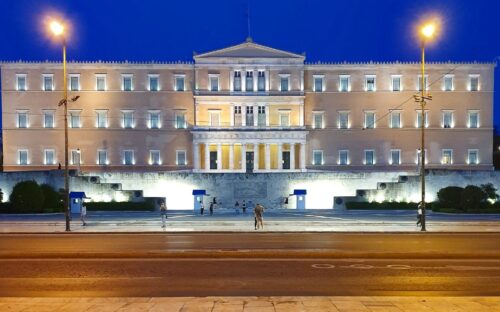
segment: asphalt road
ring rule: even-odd
[[[0,235],[0,296],[118,296],[204,296],[343,295],[455,295],[461,296],[500,295],[500,234],[383,234],[295,233],[290,234],[250,233],[241,234],[207,233],[203,234],[124,234],[102,235],[98,234],[42,235]]]

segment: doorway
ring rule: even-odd
[[[217,152],[215,151],[210,151],[210,169],[212,170],[216,170],[217,168]]]
[[[254,152],[246,152],[246,172],[248,173],[252,173],[254,168]]]
[[[283,169],[285,169],[289,170],[290,168],[290,152],[288,151],[283,151],[282,154],[283,165]]]

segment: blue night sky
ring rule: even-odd
[[[414,29],[421,17],[440,15],[442,26],[440,38],[427,49],[427,59],[438,61],[493,61],[500,56],[500,0],[422,0],[418,1],[402,0],[353,0],[347,1],[321,0],[219,0],[215,1],[121,0],[0,0],[0,60],[61,60],[59,46],[48,39],[43,30],[43,20],[46,15],[61,15],[72,22],[72,35],[69,41],[68,56],[70,60],[191,61],[193,51],[202,52],[221,48],[244,41],[247,36],[247,5],[250,9],[251,35],[255,42],[294,52],[306,52],[306,61],[419,61],[419,48]],[[500,105],[500,70],[496,68],[496,106]],[[500,109],[495,109],[495,124],[500,126]]]

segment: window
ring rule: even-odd
[[[400,157],[401,151],[397,149],[393,149],[391,150],[390,151],[390,155],[389,164],[392,165],[399,165],[401,164],[401,160]]]
[[[122,90],[125,91],[132,91],[133,89],[133,75],[131,74],[123,74],[122,77]]]
[[[422,76],[420,75],[418,75],[418,77],[417,84],[418,82],[417,89],[418,91],[422,91]],[[424,77],[424,84],[425,90],[428,90],[428,77],[426,74]]]
[[[453,75],[445,75],[443,81],[443,90],[446,91],[453,91],[454,89],[454,85],[453,81],[454,77]]]
[[[313,91],[316,92],[322,92],[324,91],[324,87],[323,83],[324,77],[323,75],[314,75],[313,78]]]
[[[323,151],[321,150],[313,150],[313,165],[322,165],[324,164],[323,155]]]
[[[175,78],[175,91],[185,91],[185,75],[176,75]]]
[[[55,163],[55,150],[53,149],[45,149],[44,152],[44,164],[47,165],[54,165]]]
[[[467,122],[468,128],[479,128],[479,111],[468,111],[468,124]]]
[[[183,112],[176,112],[175,115],[175,128],[180,129],[185,129],[186,127],[186,114]]]
[[[369,92],[377,91],[376,90],[376,76],[374,75],[366,75],[365,78],[365,90]]]
[[[350,128],[349,117],[349,112],[338,112],[338,128],[341,129],[346,129]]]
[[[469,149],[468,152],[468,164],[471,165],[475,165],[479,164],[478,154],[478,150],[476,149]]]
[[[161,116],[159,111],[149,111],[148,114],[148,127],[151,129],[157,129],[161,128]]]
[[[322,112],[313,112],[313,128],[316,129],[320,129],[324,128],[324,113]]]
[[[258,91],[265,91],[265,72],[263,71],[259,71],[258,74]]]
[[[340,75],[339,78],[339,91],[342,92],[350,92],[350,75]]]
[[[96,91],[105,91],[106,89],[106,74],[96,74]]]
[[[134,128],[134,111],[122,111],[122,128]]]
[[[290,125],[290,113],[288,112],[280,112],[279,114],[280,126],[283,127],[289,127]]]
[[[16,90],[19,91],[26,91],[27,89],[27,75],[25,74],[17,74],[16,77]]]
[[[375,163],[375,151],[373,150],[365,150],[364,153],[364,164],[367,165],[374,165]]]
[[[55,112],[52,110],[46,110],[48,111],[43,111],[43,127],[46,128],[54,128],[54,116]]]
[[[150,74],[152,75],[148,75],[149,81],[149,91],[159,91],[160,88],[159,83],[159,75],[155,74]]]
[[[97,164],[100,165],[107,165],[109,164],[108,159],[108,155],[106,150],[98,150],[97,153]]]
[[[99,128],[106,128],[108,127],[107,114],[107,110],[96,110],[96,127]]]
[[[242,124],[241,106],[234,106],[234,125],[237,126],[241,126]]]
[[[28,150],[22,149],[23,150],[18,150],[18,164],[21,165],[28,165],[29,161],[28,160]]]
[[[341,150],[339,151],[339,155],[338,164],[341,165],[348,165],[349,163],[349,151],[347,150]]]
[[[70,74],[69,77],[69,90],[72,91],[79,91],[80,89],[80,74]]]
[[[246,91],[253,91],[253,72],[251,71],[247,71],[246,74],[246,80],[245,82],[246,86]]]
[[[422,124],[421,121],[422,117],[422,113],[421,110],[417,110],[416,113],[416,126],[417,128],[421,128]],[[425,110],[424,109],[425,128],[428,128],[429,126],[429,111]]]
[[[210,91],[219,91],[219,75],[209,75],[209,85]]]
[[[180,166],[184,166],[187,165],[186,152],[185,150],[177,150],[176,153],[176,164]]]
[[[401,80],[402,75],[392,75],[391,78],[392,91],[399,92],[397,91],[402,91]]]
[[[210,126],[212,126],[216,127],[220,126],[220,111],[209,111],[210,122]]]
[[[374,129],[376,126],[375,112],[367,111],[365,112],[364,113],[364,128],[367,129]]]
[[[469,75],[469,90],[472,91],[479,91],[479,75]]]
[[[280,75],[280,91],[283,92],[289,91],[289,80],[290,76],[288,75]]]
[[[420,166],[422,158],[421,151],[420,153],[421,149],[419,147],[416,151],[416,161],[415,163],[419,166]],[[424,149],[425,156],[424,154],[425,162],[425,164],[428,164],[428,154],[429,156],[427,149]]]
[[[254,126],[254,110],[253,106],[246,106],[246,126]]]
[[[241,71],[234,71],[233,84],[233,90],[236,91],[241,91]]]
[[[400,128],[402,127],[401,122],[401,112],[399,111],[391,111],[390,116],[390,128]]]
[[[126,165],[133,165],[135,164],[134,151],[132,150],[124,150],[123,155],[123,164]]]
[[[451,149],[443,149],[442,152],[442,158],[441,163],[444,164],[452,164],[453,162],[452,156],[453,152]]]
[[[43,74],[42,77],[43,84],[42,86],[42,90],[45,91],[53,91],[53,74]]]
[[[28,128],[28,111],[17,111],[17,127],[20,128]]]
[[[150,155],[149,164],[152,165],[161,165],[160,151],[158,150],[150,150]]]
[[[72,165],[81,165],[81,153],[80,149],[76,149],[78,150],[71,150],[71,153],[70,158],[71,156],[70,163]]]
[[[266,126],[266,107],[261,105],[262,106],[258,106],[258,126]]]
[[[70,119],[69,121],[70,125],[70,128],[81,128],[81,124],[80,111],[70,111],[69,115]]]
[[[454,112],[452,111],[443,111],[442,114],[442,127],[445,128],[453,128],[454,126]]]

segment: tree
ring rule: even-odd
[[[469,209],[476,210],[480,208],[485,202],[487,198],[487,194],[479,187],[474,185],[469,185],[464,188],[462,192],[460,205],[462,210],[465,211]]]
[[[42,209],[44,200],[44,196],[40,187],[35,181],[23,181],[16,184],[13,189],[12,193],[10,196],[10,201],[15,211],[23,213],[38,213],[42,212]]]
[[[498,201],[498,200],[500,197],[496,192],[497,190],[492,183],[489,183],[485,184],[481,184],[480,186],[483,192],[487,195],[487,199],[488,199],[494,202]]]
[[[63,205],[62,201],[61,194],[55,190],[54,189],[53,187],[47,184],[42,184],[40,187],[44,196],[44,200],[42,210],[43,208],[43,212],[59,212],[63,211]]]
[[[445,208],[452,208],[456,209],[460,208],[461,200],[463,189],[463,188],[455,186],[451,186],[440,189],[437,194],[440,205]]]

